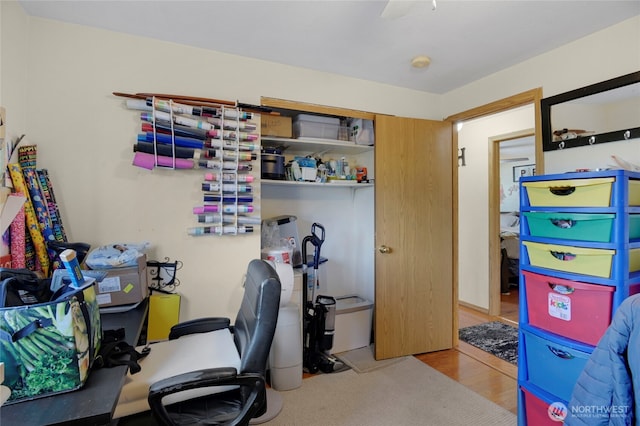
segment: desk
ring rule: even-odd
[[[84,386],[79,390],[0,407],[0,424],[4,426],[41,425],[76,424],[85,426],[109,424],[126,377],[127,365],[118,367],[98,369],[91,372]],[[103,314],[101,316],[103,330],[125,327],[125,339],[130,345],[136,346],[148,309],[148,298],[135,308],[125,313]]]

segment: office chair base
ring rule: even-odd
[[[252,425],[265,423],[277,417],[282,409],[283,405],[283,399],[280,393],[271,388],[266,388],[267,406],[267,412],[261,416],[250,420],[249,424]]]

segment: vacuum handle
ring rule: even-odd
[[[319,241],[319,245],[314,243],[314,245],[319,246],[324,242],[325,238],[325,229],[321,224],[317,223],[313,223],[312,225],[311,232],[313,236],[316,241]],[[316,228],[319,228],[321,231],[321,237],[319,237],[316,233]]]
[[[325,238],[325,228],[321,224],[317,223],[313,223],[312,226],[311,231],[313,239],[311,243],[315,246],[314,255],[314,268],[317,269],[320,262],[320,248]],[[319,237],[316,232],[316,228],[319,228],[321,232]]]

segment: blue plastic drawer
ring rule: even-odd
[[[526,371],[527,381],[552,394],[564,400],[569,401],[575,384],[591,353],[582,345],[574,345],[565,339],[556,338],[549,334],[540,331],[536,334],[523,328],[523,342],[519,342],[524,345],[526,357]]]

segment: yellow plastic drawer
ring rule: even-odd
[[[631,249],[629,253],[629,268],[630,272],[633,272],[640,271],[640,249]]]
[[[629,183],[629,205],[632,206],[640,206],[640,180],[630,180]]]
[[[523,241],[528,253],[530,264],[534,266],[573,273],[589,275],[607,278],[611,276],[611,268],[615,250],[603,249],[597,249],[558,245],[538,243],[527,241]]]
[[[582,207],[605,207],[610,205],[612,186],[615,178],[576,179],[541,181],[524,182],[530,206]]]

